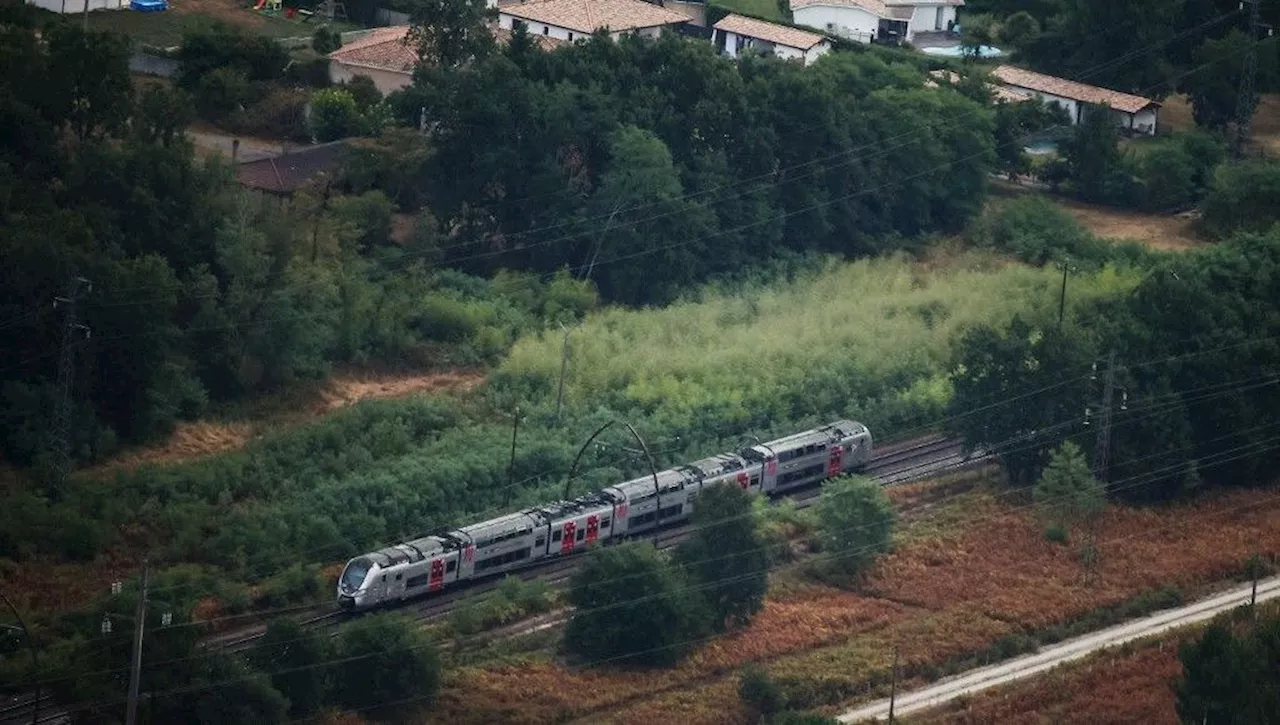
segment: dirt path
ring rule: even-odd
[[[356,372],[339,373],[318,389],[301,400],[293,399],[280,403],[281,409],[243,420],[181,422],[171,436],[163,443],[129,451],[87,471],[91,475],[102,475],[121,469],[132,469],[145,464],[177,463],[242,447],[251,439],[268,431],[311,422],[329,413],[362,400],[393,398],[421,394],[465,392],[480,384],[485,376],[479,371],[462,369],[403,374]]]

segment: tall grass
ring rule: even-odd
[[[770,288],[730,289],[724,286],[660,310],[608,310],[590,317],[572,333],[565,399],[572,410],[607,408],[685,428],[708,416],[730,427],[835,415],[851,415],[888,430],[914,425],[940,413],[950,395],[946,366],[952,342],[973,325],[1003,324],[1016,315],[1038,318],[1057,313],[1060,278],[1054,271],[1009,264],[992,255],[965,252],[934,263],[915,262],[903,256],[825,265],[821,272]],[[554,395],[561,363],[562,337],[539,334],[518,341],[493,379],[493,389],[540,400]],[[1074,306],[1124,290],[1136,283],[1137,274],[1110,269],[1072,280],[1070,301]]]

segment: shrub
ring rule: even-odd
[[[879,553],[886,551],[891,547],[893,531],[896,523],[896,511],[879,483],[860,476],[843,476],[830,481],[825,485],[817,509],[817,515],[821,525],[820,534],[826,563],[832,568],[855,575],[866,569]]]
[[[360,133],[363,121],[355,101],[350,92],[342,88],[328,88],[315,91],[312,95],[310,124],[313,135],[321,142],[331,141]]]
[[[270,138],[286,139],[298,142],[310,141],[310,134],[306,119],[307,93],[297,90],[277,87],[273,87],[258,101],[230,116],[222,126],[233,132]]]
[[[290,62],[285,73],[286,79],[294,84],[315,88],[326,88],[332,84],[329,72],[329,61],[326,57],[308,59],[296,59]]]
[[[316,29],[312,38],[312,48],[318,53],[322,55],[326,55],[339,49],[342,45],[342,40],[341,35],[338,31],[327,26],[323,26]]]
[[[1238,231],[1266,231],[1280,220],[1280,204],[1275,203],[1280,197],[1280,162],[1267,160],[1224,165],[1217,169],[1203,207],[1203,229],[1215,237],[1224,237]]]
[[[288,62],[288,55],[284,48],[273,39],[256,33],[247,33],[223,23],[216,23],[211,26],[185,32],[179,53],[180,68],[179,85],[189,89],[196,87],[197,83],[207,75],[219,69],[237,70],[250,80],[271,80],[280,77]]]
[[[441,674],[440,662],[436,647],[411,620],[392,614],[377,614],[364,617],[348,626],[339,639],[333,679],[338,701],[349,709],[389,709],[406,702],[414,709],[429,705],[439,690]]]
[[[1053,543],[1066,544],[1069,540],[1069,534],[1065,526],[1058,524],[1053,524],[1046,528],[1045,533],[1045,539]]]
[[[738,692],[740,698],[757,719],[762,717],[769,718],[781,711],[786,704],[786,699],[780,685],[771,678],[763,669],[756,665],[750,665],[740,674]]]
[[[344,84],[344,88],[351,94],[361,112],[365,112],[372,107],[380,103],[384,98],[371,78],[365,75],[355,75],[351,80]]]
[[[218,121],[241,109],[250,101],[251,95],[248,77],[242,70],[234,67],[222,67],[214,70],[200,77],[195,86],[193,101],[198,111],[203,118],[213,121]]]

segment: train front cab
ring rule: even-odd
[[[382,567],[371,557],[367,555],[354,558],[348,562],[338,580],[338,604],[342,609],[359,610],[366,609],[382,601],[385,594],[385,578]]]

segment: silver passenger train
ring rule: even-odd
[[[338,603],[342,608],[359,610],[439,591],[459,582],[503,573],[558,557],[568,556],[591,546],[638,535],[690,518],[699,491],[715,485],[736,485],[751,494],[772,494],[800,487],[864,467],[871,456],[872,440],[869,430],[860,423],[843,420],[822,427],[658,472],[656,486],[651,474],[567,501],[560,501],[405,542],[356,557],[348,562],[337,584]]]

